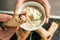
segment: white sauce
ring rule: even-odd
[[[22,24],[22,26],[27,27],[27,28],[33,28],[33,27],[37,27],[37,25],[40,25],[41,22],[41,19],[40,19],[42,16],[41,12],[35,8],[33,7],[26,7],[23,11],[26,11],[28,16],[33,15],[34,18],[32,19],[36,21],[30,21],[30,22],[26,22],[26,23]],[[40,20],[39,19],[40,19]],[[38,21],[37,21],[38,20]]]

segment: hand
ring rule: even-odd
[[[48,20],[49,20],[50,9],[51,9],[51,7],[49,3],[48,0],[34,0],[34,1],[36,1],[42,4],[44,7],[46,11],[45,12],[46,12],[46,23],[48,23]],[[28,0],[17,0],[16,9],[15,9],[15,14],[20,6],[23,4],[25,1],[28,1]],[[33,0],[32,1],[33,1]]]
[[[44,7],[45,8],[46,16],[46,23],[48,23],[49,19],[50,11],[51,7],[48,1],[49,0],[38,0]]]
[[[3,31],[0,27],[0,39],[4,40],[8,40],[12,37],[16,30],[18,30],[18,28],[16,27],[14,28],[7,28],[7,30]]]
[[[0,39],[5,40],[9,40],[12,36],[18,29],[18,27],[13,27],[15,28],[7,28],[7,30],[3,31],[0,27]],[[13,17],[11,15],[1,14],[0,15],[0,20],[1,22],[5,22],[11,19]]]

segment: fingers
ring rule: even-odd
[[[6,32],[5,30],[3,34],[6,36],[4,36],[6,40],[8,38],[9,40],[18,29],[18,27],[13,27],[15,28],[7,28]]]
[[[13,35],[18,29],[18,27],[14,27],[16,28],[7,28],[7,30],[6,31],[0,30],[0,39],[10,39]]]
[[[45,6],[46,14],[46,23],[48,23],[50,12],[51,7],[48,2],[47,2]]]
[[[50,12],[51,7],[48,1],[46,1],[45,6],[44,4],[46,15],[46,23],[48,23]]]
[[[6,32],[5,30],[4,32],[0,27],[0,38],[3,39],[8,39],[6,38],[10,39],[14,33],[18,30],[18,27],[13,27],[15,28],[7,28]],[[0,14],[0,20],[1,22],[5,22],[11,19],[13,17],[10,15],[4,14]]]
[[[5,22],[11,19],[13,17],[10,15],[4,14],[0,14],[0,20],[1,22]]]
[[[20,27],[15,27],[11,28],[13,27],[9,28],[11,27],[7,28],[7,31],[5,32],[9,33],[7,32],[12,33],[18,30],[19,28]]]
[[[2,30],[1,26],[0,28],[0,32]]]
[[[50,12],[51,7],[48,1],[49,0],[38,0],[43,6],[45,8],[46,18],[46,23],[48,23]]]

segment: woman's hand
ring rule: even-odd
[[[49,0],[38,0],[43,6],[45,8],[46,16],[46,23],[48,23],[49,19],[50,11],[51,7],[48,1]]]
[[[8,30],[2,30],[0,26],[0,40],[2,39],[3,40],[9,40],[18,29],[20,27],[8,28],[6,29]],[[11,19],[13,17],[11,15],[1,14],[0,15],[0,20],[1,22],[5,22]]]
[[[15,28],[7,28],[7,30],[3,31],[0,27],[0,39],[3,40],[9,40],[13,35],[16,31],[17,29],[18,31],[18,27],[13,27]]]

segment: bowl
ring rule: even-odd
[[[27,30],[31,31],[36,30],[41,27],[42,27],[45,22],[46,18],[44,7],[39,3],[31,1],[29,2],[24,3],[21,7],[18,8],[17,14],[21,14],[24,8],[26,8],[28,6],[33,6],[39,9],[41,12],[43,16],[42,18],[42,22],[37,26],[36,27],[32,27],[32,28],[21,25],[19,26],[22,28],[26,30]]]

